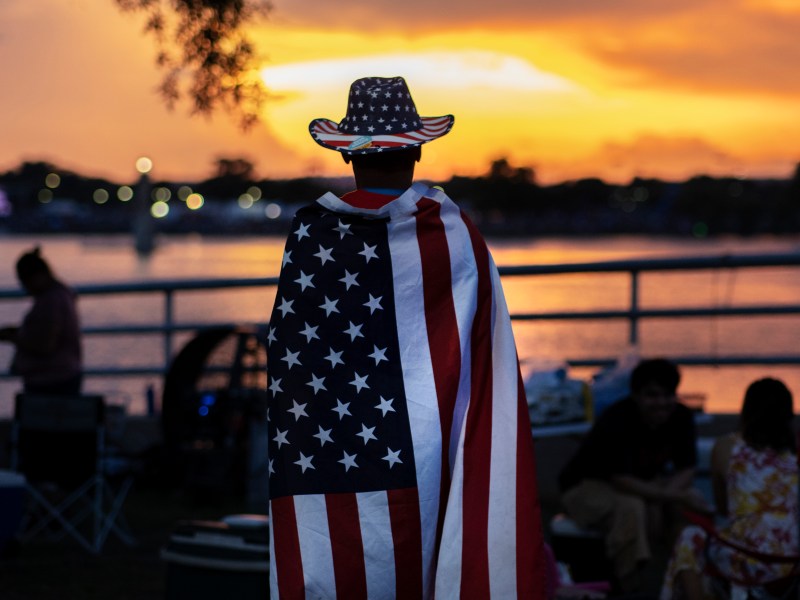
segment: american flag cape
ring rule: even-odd
[[[387,598],[544,598],[543,548],[531,430],[511,326],[498,274],[484,240],[470,222],[442,191],[417,184],[381,209],[359,209],[329,193],[296,214],[287,242],[268,337],[270,517],[270,580],[272,598],[380,599]]]

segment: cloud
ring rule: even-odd
[[[414,33],[501,24],[521,26],[536,26],[559,21],[581,21],[599,26],[608,19],[629,23],[639,20],[678,13],[689,8],[715,3],[721,0],[608,0],[601,2],[594,0],[544,0],[540,1],[498,0],[487,2],[480,0],[442,0],[438,2],[427,0],[373,0],[357,2],[338,3],[327,0],[274,0],[275,10],[272,17],[277,21],[309,26],[362,31],[403,30]]]
[[[742,7],[730,11],[698,12],[682,16],[673,22],[655,22],[623,36],[620,31],[615,35],[587,35],[583,45],[590,54],[627,74],[629,84],[675,87],[698,91],[780,94],[800,94],[800,79],[797,66],[800,62],[800,47],[797,43],[797,32],[800,28],[800,11],[791,14],[773,9],[767,10]]]
[[[655,86],[726,92],[742,90],[755,93],[799,93],[800,83],[796,65],[800,63],[800,44],[795,43],[800,26],[800,4],[795,0],[609,0],[558,0],[527,2],[521,0],[465,1],[444,0],[436,3],[425,0],[372,0],[368,2],[333,3],[328,0],[275,0],[274,25],[288,25],[379,36],[384,32],[400,33],[410,39],[447,32],[506,29],[510,32],[526,32],[529,36],[557,37],[616,74],[616,82],[633,87]]]
[[[543,161],[537,166],[537,173],[542,181],[555,182],[595,175],[599,175],[608,181],[624,183],[636,177],[681,181],[699,174],[744,177],[759,175],[764,176],[786,177],[794,163],[790,158],[766,157],[757,162],[726,151],[712,143],[697,137],[668,138],[660,135],[645,134],[629,141],[608,141],[594,152],[581,157],[575,157],[570,163]]]
[[[577,86],[563,78],[542,71],[521,58],[487,51],[439,52],[385,54],[350,58],[303,62],[265,68],[262,72],[263,79],[271,90],[288,92],[324,88],[341,88],[342,84],[366,75],[391,76],[401,74],[414,84],[428,88],[454,91],[474,89],[492,89],[498,91],[517,91],[556,92],[575,91]]]

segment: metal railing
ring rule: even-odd
[[[800,298],[796,304],[770,304],[739,306],[675,307],[664,309],[645,309],[640,307],[640,277],[643,273],[777,267],[800,267],[799,254],[736,255],[610,261],[583,263],[498,267],[501,277],[508,278],[572,274],[603,273],[628,273],[630,283],[629,306],[623,310],[594,310],[518,313],[512,314],[512,319],[518,321],[553,320],[627,320],[629,342],[635,344],[639,339],[639,326],[642,319],[786,315],[800,314]],[[208,322],[198,323],[177,323],[175,317],[175,296],[182,292],[242,288],[273,287],[277,285],[277,276],[268,278],[179,280],[74,286],[80,297],[90,296],[159,293],[163,295],[163,318],[148,324],[120,324],[112,326],[88,326],[83,329],[84,336],[158,334],[162,336],[164,364],[121,367],[110,365],[86,365],[85,376],[129,376],[164,375],[172,361],[174,333],[213,327],[243,325],[239,323]],[[753,355],[721,356],[705,356],[670,357],[682,365],[759,365],[770,364],[791,365],[800,364],[800,355]],[[573,366],[604,366],[614,362],[615,357],[601,358],[567,357],[566,362]],[[0,301],[23,297],[23,292],[17,289],[0,289]],[[0,379],[9,378],[8,372],[1,372]]]

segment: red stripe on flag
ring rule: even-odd
[[[461,356],[454,300],[452,294],[452,277],[449,252],[444,225],[441,219],[441,204],[423,197],[417,204],[419,211],[416,217],[417,236],[420,250],[423,285],[424,306],[429,345],[438,403],[442,438],[441,490],[436,540],[437,552],[439,546],[450,483],[449,459],[447,449],[450,443],[453,415],[460,377]]]
[[[488,555],[488,521],[491,445],[493,372],[492,367],[492,286],[488,251],[482,238],[472,224],[465,218],[471,240],[478,274],[477,291],[477,306],[472,328],[471,349],[471,392],[465,427],[465,435],[463,459],[464,485],[462,502],[464,518],[461,581],[461,597],[466,598],[490,598]]]
[[[422,574],[422,561],[421,518],[420,514],[419,497],[417,488],[406,488],[387,491],[390,519],[395,557],[396,595],[397,600],[421,598],[423,589]]]
[[[536,600],[545,600],[545,562],[539,500],[538,495],[536,469],[532,436],[524,384],[520,373],[518,377],[517,449],[516,458],[517,467],[516,506],[517,593],[519,598],[530,598]]]
[[[275,555],[274,559],[277,572],[277,582],[280,600],[305,600],[305,595],[303,571],[294,502],[292,497],[283,497],[271,500],[271,512],[270,525],[272,529]]]
[[[355,494],[329,494],[325,496],[336,587],[336,597],[357,600],[367,598],[366,573],[358,507]]]

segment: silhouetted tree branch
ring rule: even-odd
[[[267,96],[265,87],[255,72],[257,57],[253,46],[243,30],[246,25],[267,14],[271,7],[268,0],[114,0],[123,11],[143,13],[147,16],[145,31],[155,36],[158,49],[157,64],[164,74],[158,90],[170,109],[185,97],[192,103],[191,113],[209,115],[219,107],[238,116],[243,127],[247,128],[256,122],[261,108]]]

